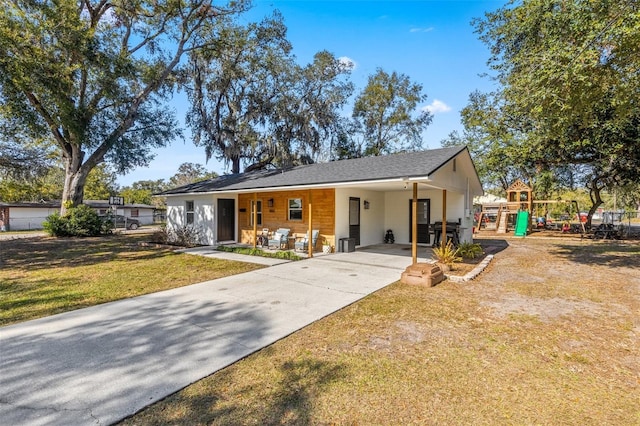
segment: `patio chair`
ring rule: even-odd
[[[275,247],[280,250],[284,246],[288,248],[288,240],[290,229],[282,228],[278,228],[273,235],[273,237],[268,240],[268,248]]]
[[[299,241],[294,242],[294,250],[299,251],[307,251],[308,249],[309,240],[308,231],[303,238]],[[311,238],[312,244],[312,248],[315,249],[319,234],[319,230],[312,230],[312,240]]]

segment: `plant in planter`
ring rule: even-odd
[[[322,245],[323,253],[327,254],[332,252],[332,247],[329,240],[325,237],[323,237],[323,241]]]
[[[452,241],[449,240],[445,245],[440,245],[432,249],[437,262],[444,272],[447,272],[453,269],[454,263],[459,262],[463,259],[458,255],[458,249],[454,248]]]
[[[465,259],[474,259],[484,254],[484,252],[481,245],[477,243],[464,242],[464,243],[459,244],[457,251],[458,255]]]

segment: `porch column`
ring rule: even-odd
[[[417,261],[417,197],[418,191],[417,187],[418,183],[414,181],[413,186],[412,213],[412,227],[411,231],[412,235],[412,264],[416,265]]]
[[[443,248],[446,244],[446,233],[447,211],[447,190],[443,188],[442,193],[442,222],[441,241],[441,245]]]
[[[254,193],[253,202],[253,214],[252,212],[253,218],[253,248],[256,249],[257,245],[257,192]]]
[[[308,254],[309,258],[313,258],[313,248],[314,250],[312,235],[312,192],[310,189],[308,192]]]

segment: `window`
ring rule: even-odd
[[[457,167],[456,160],[454,157],[453,162],[453,172],[456,172],[457,171]]]
[[[185,205],[186,219],[186,223],[187,225],[195,223],[194,222],[194,215],[195,217],[194,210],[194,201],[186,201]]]
[[[250,225],[253,226],[254,210],[254,208],[257,204],[257,225],[262,225],[262,202],[261,200],[253,201],[252,199],[251,203],[250,214]]]
[[[288,199],[288,220],[302,220],[303,216],[302,209],[302,198],[297,198],[293,199]]]
[[[131,209],[130,216],[133,217],[139,217],[139,209]]]

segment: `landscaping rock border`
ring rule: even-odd
[[[489,264],[493,260],[494,255],[490,254],[485,257],[475,268],[463,276],[460,276],[445,274],[445,277],[449,280],[453,282],[467,282],[472,280],[478,276]]]

